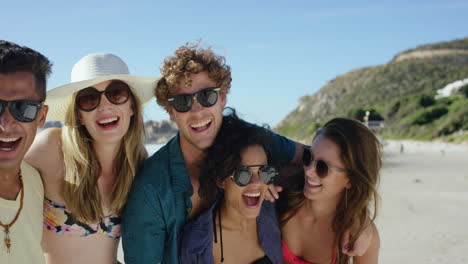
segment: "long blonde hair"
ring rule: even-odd
[[[101,204],[101,199],[97,182],[101,169],[96,153],[94,151],[92,144],[93,139],[88,132],[85,126],[81,125],[79,118],[79,111],[75,103],[76,92],[72,97],[73,103],[70,103],[66,112],[65,125],[62,129],[62,147],[64,159],[65,173],[65,181],[62,190],[62,196],[68,209],[76,219],[85,223],[95,223],[104,216]],[[138,169],[148,155],[143,144],[144,134],[144,126],[142,114],[142,107],[140,101],[136,96],[132,95],[131,100],[132,106],[134,113],[131,119],[128,131],[123,138],[117,155],[114,161],[114,171],[117,175],[112,191],[109,210],[114,214],[119,216],[126,202],[133,180]]]

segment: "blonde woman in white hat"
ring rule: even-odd
[[[137,169],[147,156],[143,143],[143,128],[142,105],[152,99],[152,92],[158,79],[141,77],[129,75],[127,65],[118,57],[111,54],[100,53],[85,56],[74,65],[71,75],[71,83],[54,89],[48,92],[45,104],[49,106],[48,120],[64,121],[64,128],[47,129],[38,135],[26,157],[27,161],[40,171],[45,186],[43,247],[47,263],[117,263],[117,251],[120,235],[120,215]]]

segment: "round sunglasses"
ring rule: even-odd
[[[278,170],[274,167],[269,165],[251,165],[247,166],[241,166],[237,169],[236,169],[231,177],[234,182],[235,183],[239,186],[242,187],[247,186],[250,182],[253,176],[253,174],[249,169],[249,168],[254,167],[259,167],[258,173],[260,177],[260,178],[266,185],[271,184],[275,181],[274,180],[278,174]]]
[[[100,91],[93,87],[90,87],[80,90],[77,95],[75,101],[77,106],[80,110],[88,112],[92,111],[98,107],[100,103],[101,99],[101,95],[104,94],[110,103],[117,105],[124,104],[129,98],[131,93],[129,86],[125,82],[116,80],[111,82],[104,91]]]
[[[37,117],[38,112],[43,103],[34,101],[26,100],[18,100],[8,101],[0,100],[0,116],[8,106],[11,115],[18,121],[26,123],[34,121]]]
[[[218,93],[221,88],[208,87],[201,90],[195,93],[189,94],[179,94],[172,97],[168,99],[169,102],[174,108],[177,112],[188,112],[191,108],[193,104],[193,97],[196,96],[197,100],[202,106],[206,107],[210,107],[216,104],[218,97]]]
[[[325,178],[328,174],[330,169],[338,172],[344,172],[347,170],[336,167],[329,165],[326,161],[320,160],[315,160],[313,157],[311,152],[309,148],[304,148],[302,158],[303,165],[307,167],[311,165],[312,164],[315,168],[317,175],[321,178]],[[315,161],[315,165],[313,164]]]

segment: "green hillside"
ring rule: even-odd
[[[455,49],[468,50],[468,38],[464,38],[464,39],[445,42],[443,42],[432,44],[421,45],[414,49],[410,49],[401,53],[402,54],[409,53],[415,51],[428,50],[449,49]]]
[[[461,129],[468,130],[468,101],[466,93],[466,87],[459,92],[447,98],[435,100],[436,91],[455,81],[468,78],[468,38],[461,40],[425,45],[397,54],[392,61],[384,65],[357,69],[337,77],[326,84],[315,94],[300,98],[298,107],[285,118],[275,129],[279,133],[297,140],[309,141],[315,130],[328,120],[337,116],[347,116],[361,119],[367,109],[371,112],[371,119],[385,119],[385,127],[380,132],[381,136],[387,138],[430,140],[442,136],[451,140],[466,141],[466,137],[448,136]]]

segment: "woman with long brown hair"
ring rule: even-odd
[[[374,134],[366,127],[358,121],[344,118],[335,118],[327,123],[318,131],[313,140],[311,147],[304,149],[303,162],[305,175],[301,190],[286,190],[277,205],[280,218],[283,248],[283,256],[286,263],[300,264],[313,263],[319,264],[332,263],[368,263],[377,263],[380,243],[377,229],[373,223],[376,215],[378,198],[377,187],[381,162],[380,144]],[[357,257],[349,257],[340,250],[345,247],[351,248],[358,236],[369,226],[374,229],[370,245],[364,255]],[[354,230],[348,245],[342,245],[342,240],[347,230]]]

